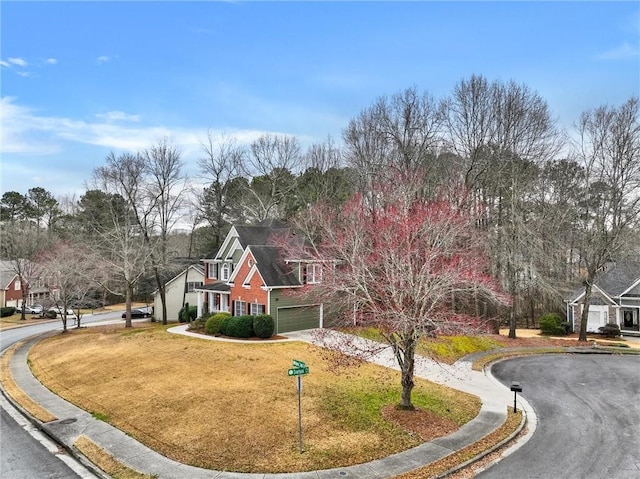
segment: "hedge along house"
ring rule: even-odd
[[[623,335],[634,335],[640,336],[640,261],[635,260],[609,264],[602,273],[598,275],[593,286],[587,323],[587,332],[599,332],[598,328],[608,323],[617,323]],[[581,322],[581,315],[584,308],[584,287],[573,295],[567,302],[567,318],[574,331],[579,331]]]
[[[323,327],[323,304],[316,302],[308,302],[302,296],[290,294],[294,290],[321,280],[319,265],[303,263],[299,261],[288,263],[283,258],[282,248],[273,245],[277,239],[289,233],[291,228],[276,220],[266,220],[254,226],[233,226],[215,257],[203,259],[206,272],[204,286],[196,289],[198,317],[220,311],[230,312],[232,315],[257,314],[269,314],[273,317],[275,325],[275,333],[279,333]]]

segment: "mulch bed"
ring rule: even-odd
[[[447,435],[457,430],[460,427],[454,422],[445,418],[436,415],[427,410],[419,408],[412,410],[405,410],[399,409],[394,405],[387,405],[382,410],[382,414],[385,419],[397,425],[402,429],[413,435],[418,436],[423,441],[429,441],[433,439]]]

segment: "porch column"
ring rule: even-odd
[[[203,294],[201,291],[197,291],[197,317],[200,318],[203,316]]]

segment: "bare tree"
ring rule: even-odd
[[[168,266],[171,255],[168,250],[170,232],[184,213],[183,208],[186,204],[187,181],[183,171],[183,164],[178,150],[169,143],[168,139],[164,138],[155,145],[143,151],[141,155],[144,163],[144,171],[146,175],[144,189],[148,200],[142,202],[151,208],[152,222],[147,221],[145,215],[146,209],[136,216],[150,250],[152,266],[162,307],[162,323],[167,324],[167,316],[165,278],[163,272]],[[139,205],[132,202],[136,199],[131,197],[132,204],[135,210],[139,211]]]
[[[103,222],[95,223],[100,227],[94,231],[95,250],[99,252],[103,262],[115,277],[117,288],[106,282],[102,285],[113,293],[125,296],[126,318],[125,327],[131,327],[131,304],[136,285],[145,272],[153,253],[153,247],[149,247],[149,241],[145,234],[152,225],[152,205],[144,194],[143,184],[144,180],[145,164],[141,156],[124,153],[117,156],[111,152],[107,158],[107,164],[95,169],[93,173],[93,188],[104,192],[108,198],[122,200],[105,202],[105,207],[109,208],[108,215],[108,225]]]
[[[272,217],[287,217],[287,202],[291,195],[295,194],[297,188],[295,177],[301,165],[301,149],[299,141],[294,137],[284,135],[280,136],[267,134],[262,136],[252,143],[250,147],[250,154],[247,162],[246,175],[252,177],[248,197],[252,200],[246,204],[246,208],[253,219],[259,221]]]
[[[297,209],[304,215],[305,209],[319,201],[329,201],[336,204],[345,201],[353,193],[354,176],[351,169],[343,168],[344,156],[342,151],[329,135],[323,142],[311,144],[302,159],[306,170],[297,178],[297,196],[298,202]]]
[[[16,221],[0,224],[0,232],[2,240],[0,246],[1,257],[7,260],[13,273],[20,279],[20,286],[22,299],[21,320],[26,320],[25,307],[28,302],[29,284],[37,280],[37,265],[36,258],[40,252],[47,248],[53,240],[53,235],[47,230],[41,230],[35,224],[27,221]]]
[[[437,153],[441,143],[441,129],[443,121],[443,110],[428,92],[419,93],[414,86],[390,97],[380,97],[373,106],[362,111],[357,118],[350,122],[344,133],[347,157],[350,165],[358,174],[362,182],[359,186],[362,192],[368,191],[372,184],[400,174],[409,181],[424,186],[428,180],[438,180],[433,170],[438,157]]]
[[[85,245],[59,241],[49,249],[41,253],[37,259],[38,274],[44,281],[45,286],[57,292],[52,302],[58,307],[63,328],[63,332],[67,332],[67,324],[68,316],[67,311],[74,310],[77,318],[76,327],[80,329],[81,321],[81,309],[93,293],[97,291],[104,282],[105,269],[101,267],[101,260]]]
[[[207,138],[201,145],[204,156],[198,159],[200,172],[210,183],[201,194],[199,204],[202,217],[208,221],[214,231],[215,247],[219,247],[226,233],[225,229],[229,220],[229,202],[233,199],[229,192],[231,181],[239,175],[246,159],[246,150],[238,144],[236,139],[222,135],[216,139],[209,130]]]
[[[584,307],[582,312],[579,339],[585,341],[592,289],[597,274],[610,262],[620,258],[625,248],[631,248],[636,255],[640,250],[640,245],[632,243],[635,231],[640,227],[640,123],[638,98],[631,98],[619,108],[604,106],[583,113],[577,126],[578,138],[578,156],[585,173],[581,177],[583,199],[580,203],[578,230],[579,238],[578,247],[581,262],[585,271],[584,283],[585,287]]]
[[[531,227],[530,192],[542,165],[556,156],[562,144],[560,134],[555,126],[547,104],[540,96],[524,85],[519,85],[512,81],[507,83],[491,82],[480,76],[473,76],[468,80],[462,80],[455,88],[452,96],[444,102],[446,117],[448,147],[456,153],[461,162],[458,168],[466,186],[475,193],[475,202],[487,213],[482,222],[492,233],[492,251],[494,274],[499,277],[514,299],[510,312],[510,337],[515,339],[518,297],[535,282],[538,289],[545,286],[543,278],[535,269],[535,256],[541,254],[542,241]]]

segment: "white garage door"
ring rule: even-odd
[[[598,328],[607,324],[608,316],[608,307],[599,305],[591,305],[589,309],[589,314],[587,324],[587,332],[599,332]]]

